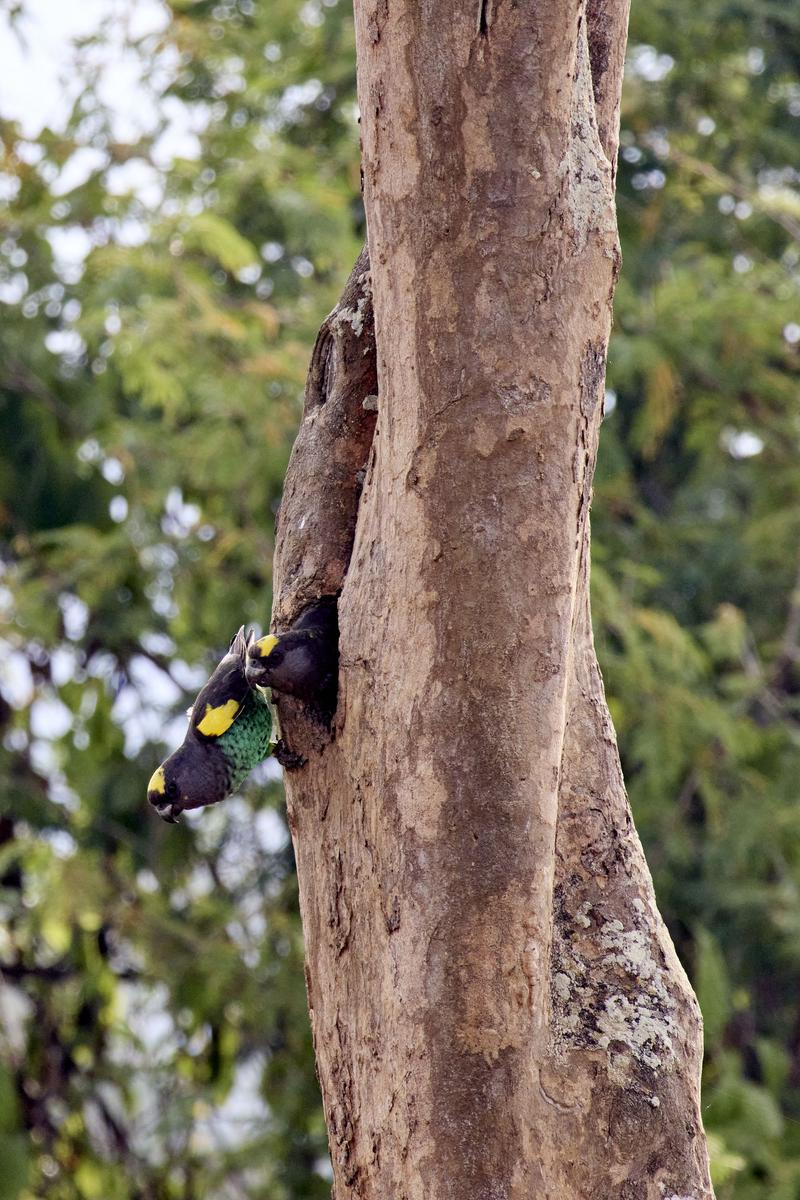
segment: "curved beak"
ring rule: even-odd
[[[161,818],[169,823],[178,823],[178,817],[181,810],[179,806],[168,800],[165,794],[166,785],[164,769],[160,766],[153,774],[148,784],[147,793],[148,800]]]
[[[179,823],[179,814],[182,811],[179,806],[163,799],[163,796],[158,802],[151,799],[151,803],[160,817],[167,823],[175,824]]]
[[[266,681],[270,669],[269,656],[278,644],[279,638],[273,634],[268,634],[251,644],[248,650],[248,656],[246,666],[246,677],[251,687],[258,687],[267,686]]]

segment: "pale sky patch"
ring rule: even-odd
[[[83,0],[68,2],[61,0],[27,0],[25,14],[12,25],[7,12],[0,13],[0,60],[4,64],[0,82],[0,110],[4,117],[18,120],[27,136],[35,137],[43,127],[62,128],[70,107],[84,85],[75,70],[75,40],[96,34],[107,20],[112,31],[109,45],[99,52],[98,70],[104,75],[102,90],[110,88],[114,94],[104,96],[119,113],[135,114],[143,101],[139,85],[141,68],[132,55],[123,53],[122,43],[127,37],[139,38],[163,30],[168,22],[167,9],[157,0]]]

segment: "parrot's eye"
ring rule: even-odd
[[[166,786],[166,794],[169,799],[173,800],[177,798],[179,794],[179,789],[177,783],[172,779]]]

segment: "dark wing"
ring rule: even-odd
[[[245,633],[244,627],[241,627],[232,642],[229,650],[197,697],[190,713],[190,729],[205,739],[216,739],[229,729],[241,712],[250,690],[245,673],[247,647],[253,635]]]

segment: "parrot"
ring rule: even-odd
[[[249,684],[246,674],[248,649],[255,638],[241,627],[232,641],[228,651],[198,695],[189,713],[189,725],[183,744],[159,766],[148,783],[147,799],[166,822],[177,823],[181,811],[218,803],[240,785],[252,769],[267,757],[274,748],[272,741],[273,723],[271,706],[265,693]],[[273,634],[261,639],[260,657],[265,660],[279,641]]]
[[[252,688],[265,687],[302,700],[325,719],[329,719],[335,709],[338,672],[338,621],[335,597],[326,597],[308,607],[286,632],[251,640],[247,647],[246,678]]]
[[[335,597],[326,597],[307,608],[287,632],[256,638],[241,626],[228,651],[198,695],[189,713],[189,726],[182,745],[159,766],[148,783],[147,800],[164,820],[176,824],[181,812],[219,802],[239,786],[252,769],[272,753],[288,771],[304,766],[307,759],[289,749],[277,736],[277,718],[273,719],[271,690],[301,699],[315,716],[328,724],[335,708],[338,671],[338,623]]]

